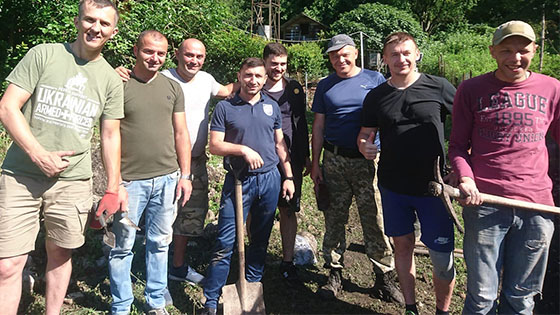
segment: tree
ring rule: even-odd
[[[466,15],[476,4],[478,0],[386,0],[385,3],[391,4],[397,7],[411,12],[420,23],[424,31],[429,34],[432,34],[439,30],[445,29],[452,25],[455,25],[466,22]]]
[[[352,34],[361,31],[367,34],[367,48],[373,49],[377,51],[381,51],[384,38],[392,32],[401,31],[408,32],[416,38],[419,44],[423,42],[426,37],[419,24],[410,13],[404,11],[388,5],[373,3],[359,5],[356,9],[343,13],[338,20],[331,25],[331,35],[338,33]]]

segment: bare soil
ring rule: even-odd
[[[343,292],[336,300],[324,300],[314,292],[327,281],[328,270],[322,268],[323,260],[319,251],[317,265],[299,266],[299,274],[304,283],[302,287],[291,287],[280,276],[281,244],[277,221],[271,236],[263,281],[265,303],[268,314],[393,314],[404,313],[404,309],[398,305],[381,301],[370,296],[369,292],[374,282],[371,264],[364,253],[363,238],[356,209],[353,204],[347,230],[348,249],[345,255],[345,268],[343,272]],[[75,251],[73,258],[73,274],[69,288],[67,301],[63,309],[63,314],[94,314],[109,313],[111,300],[106,257],[109,249],[101,243],[102,232],[89,230],[87,234],[86,245]],[[36,280],[35,289],[32,293],[24,291],[20,307],[20,314],[44,314],[44,269],[46,258],[41,232],[37,250],[31,253],[32,262],[28,268]],[[311,233],[316,239],[320,251],[324,228],[323,215],[316,208],[310,179],[306,178],[304,183],[302,209],[298,214],[299,230]],[[170,280],[169,289],[174,302],[168,309],[171,314],[195,314],[202,308],[202,288]],[[428,256],[417,256],[417,285],[416,292],[420,312],[424,314],[435,313],[435,302],[431,280],[431,268]],[[203,237],[190,241],[186,260],[203,275],[209,261],[216,232],[214,225],[209,224]],[[136,253],[133,264],[132,276],[135,295],[132,314],[142,314],[144,307],[143,291],[145,284],[144,246],[140,235],[135,247]],[[216,218],[224,172],[218,159],[209,162],[210,194],[210,207],[212,212],[208,220],[216,222]],[[464,279],[464,262],[460,259],[456,259],[458,275],[451,313],[461,312],[465,292]],[[95,185],[95,193],[102,196],[105,186],[97,145],[94,153]],[[234,256],[228,284],[237,281],[236,254]]]

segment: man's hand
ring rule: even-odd
[[[37,165],[46,176],[51,177],[57,176],[65,170],[69,165],[69,161],[64,157],[73,155],[75,151],[59,151],[51,152],[45,151],[44,153],[37,156],[32,157],[33,162]]]
[[[190,198],[192,191],[192,183],[190,180],[184,179],[179,179],[176,190],[176,201],[182,200],[181,205],[182,208]]]
[[[306,176],[310,174],[312,168],[312,164],[310,158],[308,157],[306,157],[305,162],[304,171],[303,176]]]
[[[323,182],[323,178],[321,169],[318,163],[313,163],[312,166],[310,175],[312,180],[313,180],[315,186],[316,186]]]
[[[473,179],[469,177],[462,177],[460,180],[461,182],[458,187],[461,192],[466,198],[457,198],[460,203],[464,206],[477,206],[482,204],[483,200],[479,192]]]
[[[99,202],[96,214],[98,218],[101,214],[105,213],[106,217],[107,218],[117,212],[120,208],[119,197],[119,193],[116,192],[106,191],[104,196]]]
[[[114,69],[121,78],[123,82],[129,81],[132,71],[122,66],[120,66]]]
[[[246,161],[248,165],[250,170],[254,170],[259,168],[263,166],[264,162],[260,155],[257,152],[250,148],[246,146],[244,146],[243,151],[243,157],[245,161]]]
[[[125,187],[121,185],[119,185],[118,195],[118,199],[120,210],[124,212],[128,212],[129,211],[128,202],[128,193]]]
[[[443,182],[453,187],[458,187],[456,186],[460,183],[459,182],[457,175],[454,171],[450,171],[448,174],[443,177]]]
[[[288,200],[291,200],[293,197],[295,190],[294,180],[284,180],[282,186],[282,198],[284,198]]]
[[[365,158],[369,160],[373,160],[376,158],[378,151],[378,147],[374,143],[374,141],[375,137],[374,132],[371,132],[368,137],[367,139],[360,139],[359,142],[359,150]]]

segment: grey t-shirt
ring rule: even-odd
[[[121,122],[122,149],[121,154],[121,175],[124,180],[133,180],[146,179],[171,173],[179,168],[175,148],[173,124],[172,125],[173,114],[177,112],[184,112],[184,98],[180,85],[159,73],[154,79],[147,83],[142,82],[133,77],[125,83],[124,90],[125,117]]]
[[[66,157],[70,163],[69,167],[57,177],[62,180],[72,180],[87,179],[92,176],[90,146],[94,125],[98,119],[119,119],[123,117],[123,90],[121,80],[111,66],[102,58],[92,61],[83,60],[73,54],[69,44],[41,44],[31,49],[8,76],[7,81],[32,94],[21,109],[35,138],[47,151],[75,151],[74,155]],[[2,167],[4,171],[11,174],[42,178],[47,178],[23,150],[13,142],[8,151]]]

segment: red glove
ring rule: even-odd
[[[118,194],[119,193],[115,192],[106,191],[104,196],[103,197],[99,202],[98,207],[96,212],[96,216],[98,217],[104,212],[105,212],[106,219],[115,213],[120,210],[120,205],[119,201]]]

